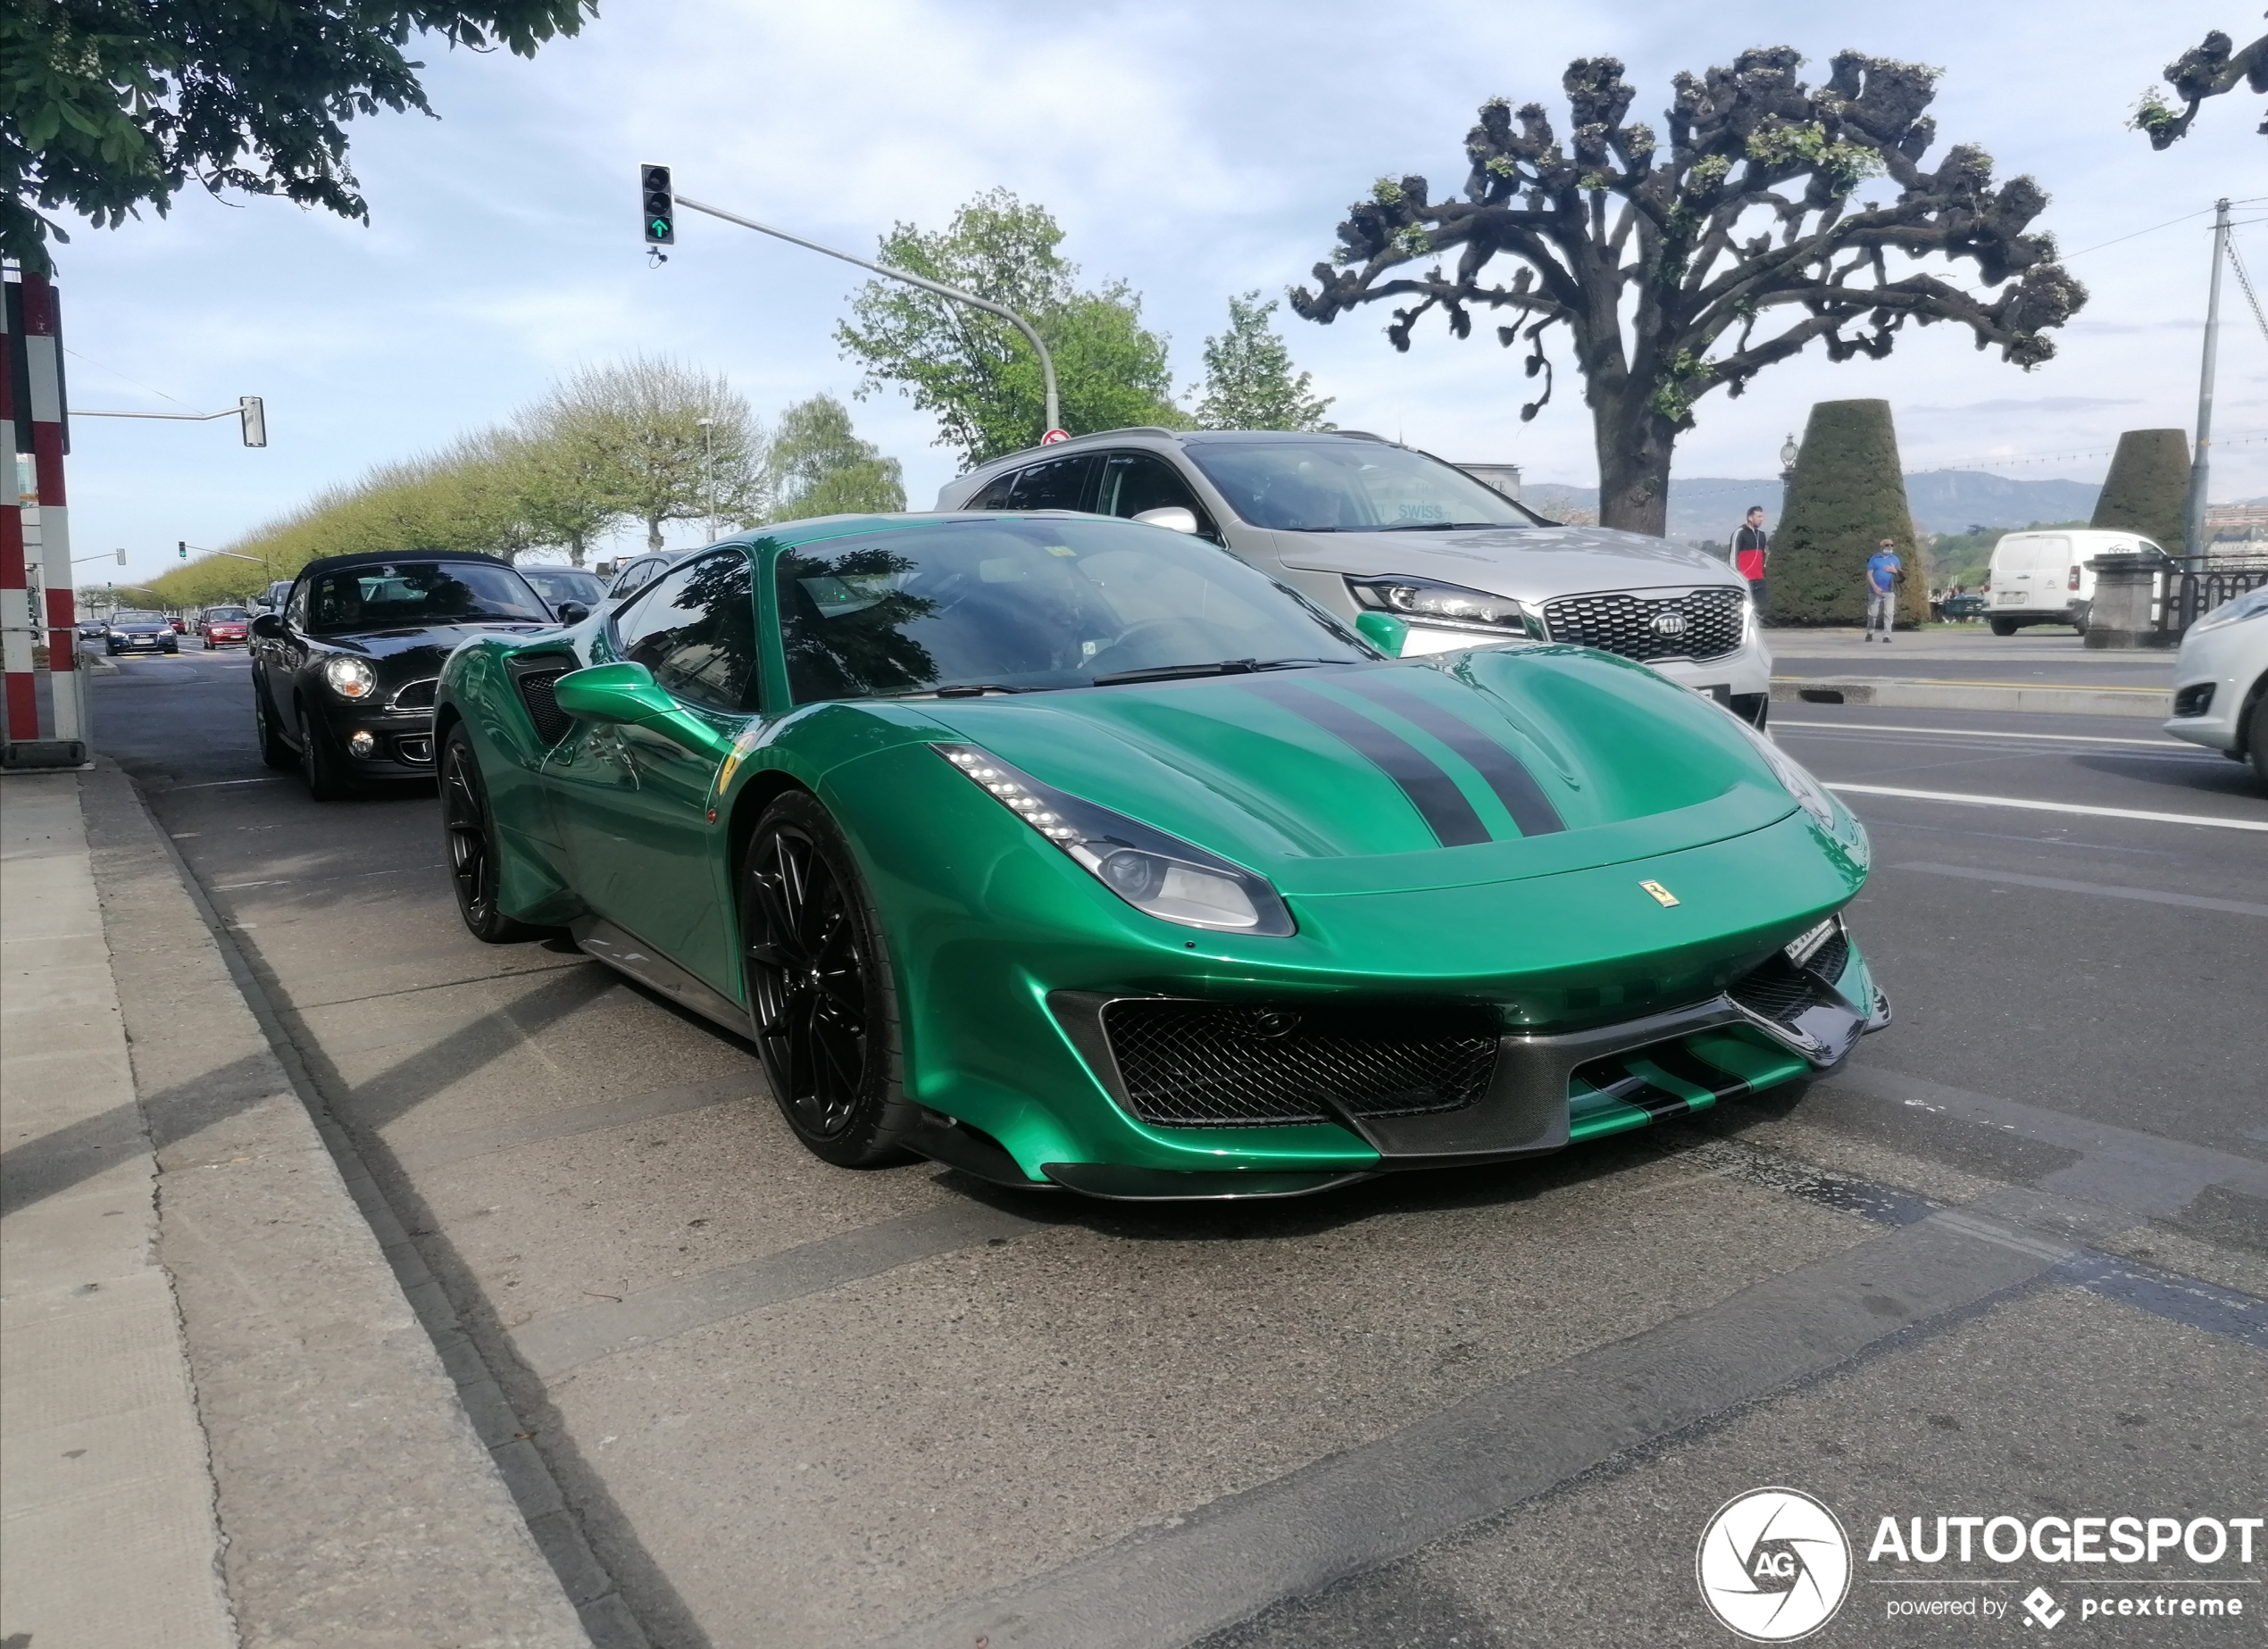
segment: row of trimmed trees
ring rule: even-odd
[[[1898,598],[1898,622],[1915,625],[1926,616],[1929,571],[1908,506],[1889,404],[1881,399],[1822,402],[1813,406],[1772,549],[1770,607],[1773,621],[1783,624],[1853,624],[1864,621],[1865,562],[1884,538],[1893,542],[1908,572]],[[2138,533],[2175,554],[2183,553],[2183,512],[2189,471],[2187,437],[2179,429],[2131,430],[2123,434],[2089,525]]]
[[[471,550],[515,559],[530,552],[556,552],[579,567],[595,545],[622,529],[641,529],[647,547],[659,547],[671,521],[713,521],[720,530],[835,512],[904,510],[901,465],[855,435],[847,409],[824,394],[789,406],[768,429],[724,379],[664,359],[643,357],[576,372],[505,425],[465,437],[443,452],[374,469],[357,482],[329,491],[216,554],[176,570],[146,587],[153,599],[177,609],[244,597],[319,556],[388,549]]]

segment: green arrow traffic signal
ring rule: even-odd
[[[671,170],[668,166],[648,164],[641,167],[641,182],[645,209],[645,240],[649,245],[663,246],[674,244],[674,203]]]

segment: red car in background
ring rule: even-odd
[[[207,649],[228,645],[247,645],[249,614],[246,608],[236,606],[221,606],[205,609],[198,614],[194,630]]]

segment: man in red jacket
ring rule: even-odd
[[[1735,532],[1732,547],[1735,568],[1748,583],[1750,595],[1759,620],[1764,616],[1766,606],[1766,574],[1769,538],[1764,526],[1764,510],[1761,504],[1749,507],[1743,525]]]

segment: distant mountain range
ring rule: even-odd
[[[2063,479],[2015,480],[1986,472],[1937,470],[1905,476],[1909,506],[1918,529],[1931,533],[1964,533],[1973,528],[2015,529],[2039,522],[2087,520],[2092,514],[2099,486]],[[1674,479],[1670,488],[1668,536],[1676,538],[1727,539],[1750,504],[1762,504],[1769,524],[1776,527],[1782,509],[1782,482],[1776,477],[1764,479]],[[1561,510],[1597,511],[1597,489],[1536,483],[1523,488],[1524,501],[1547,515]]]

